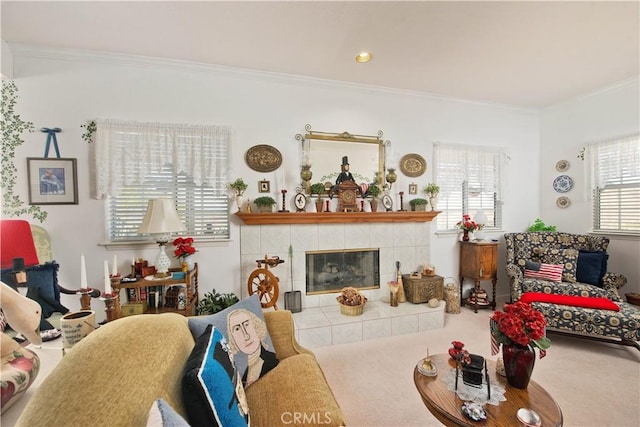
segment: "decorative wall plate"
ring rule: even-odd
[[[426,170],[426,163],[425,159],[421,156],[417,154],[407,154],[401,158],[399,163],[400,169],[405,176],[410,177],[416,177],[420,176],[424,174]]]
[[[568,170],[570,165],[568,161],[566,160],[561,160],[557,162],[555,167],[558,172],[564,172]]]
[[[566,175],[560,175],[554,179],[553,183],[553,187],[555,191],[561,193],[565,193],[571,190],[573,186],[573,179]]]
[[[251,169],[260,172],[271,172],[279,168],[282,162],[282,156],[279,150],[272,146],[264,144],[254,146],[248,149],[245,155],[245,161]]]
[[[556,204],[558,207],[563,209],[569,207],[571,203],[569,198],[565,196],[562,196],[558,198],[557,197]]]

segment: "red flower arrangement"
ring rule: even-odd
[[[183,258],[193,254],[197,251],[192,245],[194,243],[194,239],[190,237],[185,238],[179,237],[173,241],[173,245],[177,247],[174,251],[174,256],[177,258]]]
[[[480,228],[478,224],[474,221],[470,219],[472,218],[468,214],[464,214],[462,220],[455,224],[460,229],[472,232]]]
[[[551,342],[545,335],[546,320],[540,312],[532,308],[530,304],[519,301],[512,304],[505,304],[504,308],[504,312],[495,311],[491,318],[493,322],[492,323],[491,333],[497,344],[518,344],[522,346],[532,345],[544,351],[550,347]]]

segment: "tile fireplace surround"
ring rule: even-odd
[[[279,255],[285,262],[270,270],[279,280],[278,308],[284,308],[284,291],[299,290],[302,295],[302,312],[295,314],[296,332],[301,343],[312,348],[322,346],[386,336],[444,327],[444,301],[437,309],[429,309],[426,304],[405,303],[396,308],[389,307],[387,282],[395,279],[395,262],[399,260],[401,273],[409,273],[430,260],[430,222],[405,222],[371,223],[289,224],[267,225],[242,225],[240,229],[242,292],[248,293],[246,282],[249,276],[257,267],[256,260]],[[360,291],[369,299],[364,314],[355,317],[341,315],[336,299],[337,293],[306,295],[305,251],[354,249],[380,248],[380,288]],[[293,251],[292,260],[289,256],[289,244]]]

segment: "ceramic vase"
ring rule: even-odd
[[[523,346],[515,344],[502,344],[502,352],[504,367],[508,383],[512,386],[519,389],[526,389],[530,380],[535,362],[535,351],[531,345]]]
[[[463,241],[469,241],[470,239],[469,235],[469,231],[467,230],[463,230],[462,242]]]
[[[188,255],[190,256],[185,256],[183,259],[183,271],[185,266],[187,270],[185,271],[190,271],[194,269],[195,267],[195,261],[193,257],[194,256]]]

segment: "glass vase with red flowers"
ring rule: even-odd
[[[174,256],[181,260],[182,267],[184,271],[190,271],[195,267],[195,263],[191,255],[195,254],[198,251],[193,247],[194,239],[191,237],[184,238],[182,237],[178,237],[173,241],[173,245],[176,247],[174,251]]]
[[[481,227],[475,222],[471,219],[470,215],[464,214],[462,220],[456,223],[456,227],[463,230],[463,236],[462,241],[469,241],[469,232],[473,232]]]
[[[497,350],[502,344],[502,354],[508,383],[514,387],[522,389],[526,389],[530,379],[535,362],[535,352],[534,348],[538,348],[540,352],[540,358],[544,357],[551,344],[545,333],[546,321],[542,313],[536,310],[529,304],[518,301],[512,304],[505,304],[503,312],[495,311],[491,318],[492,354],[497,354]]]

